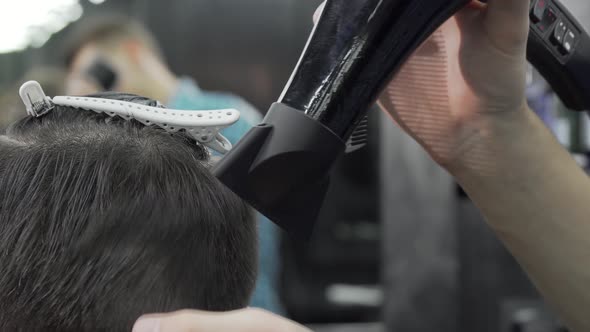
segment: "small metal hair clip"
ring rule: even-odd
[[[54,108],[54,104],[50,98],[46,96],[41,86],[38,82],[34,81],[28,81],[22,85],[19,91],[19,94],[22,100],[25,105],[27,113],[32,116],[37,118],[42,116],[48,113]]]
[[[104,113],[111,117],[118,116],[126,120],[134,119],[148,126],[157,126],[169,132],[175,132],[184,131],[197,141],[210,148],[223,154],[231,149],[233,144],[219,132],[235,123],[240,119],[240,112],[234,109],[208,110],[179,110],[162,108],[160,104],[155,107],[113,99],[78,96],[56,96],[51,99],[45,95],[39,83],[34,81],[29,81],[21,87],[20,94],[30,116],[40,117],[52,110],[56,106],[67,106],[79,109],[89,110],[99,113]]]

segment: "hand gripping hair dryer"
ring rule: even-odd
[[[298,63],[278,102],[271,106],[263,122],[252,129],[214,169],[215,175],[227,186],[263,214],[297,238],[309,238],[328,187],[330,170],[335,160],[350,146],[363,137],[353,132],[380,93],[412,53],[441,25],[471,0],[328,0],[320,19],[314,29]],[[590,39],[582,28],[561,4],[554,0],[533,0],[531,4],[531,35],[529,39],[529,59],[545,77],[570,108],[580,110],[590,109]]]

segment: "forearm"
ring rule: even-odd
[[[562,148],[537,117],[528,110],[524,112],[509,112],[489,121],[469,142],[464,155],[456,165],[452,165],[449,169],[479,208],[490,225],[521,264],[546,298],[560,313],[562,318],[576,331],[590,331],[590,181],[566,150]]]

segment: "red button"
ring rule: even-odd
[[[557,20],[557,16],[555,13],[554,9],[550,8],[547,8],[540,23],[536,24],[542,32],[546,31],[552,27],[556,21]],[[543,1],[545,0],[540,0]]]
[[[531,13],[531,19],[533,23],[537,23],[541,21],[548,6],[548,0],[536,0],[536,3],[535,3]]]

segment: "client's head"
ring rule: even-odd
[[[27,117],[10,126],[4,136],[0,136],[0,267],[0,331],[130,331],[133,321],[142,314],[190,308],[210,310],[230,310],[246,306],[255,281],[256,267],[256,243],[255,224],[246,205],[217,181],[208,171],[208,152],[183,132],[172,134],[157,128],[144,126],[138,122],[57,105],[54,110],[40,118]],[[128,95],[102,95],[106,97],[153,105],[151,101]]]

